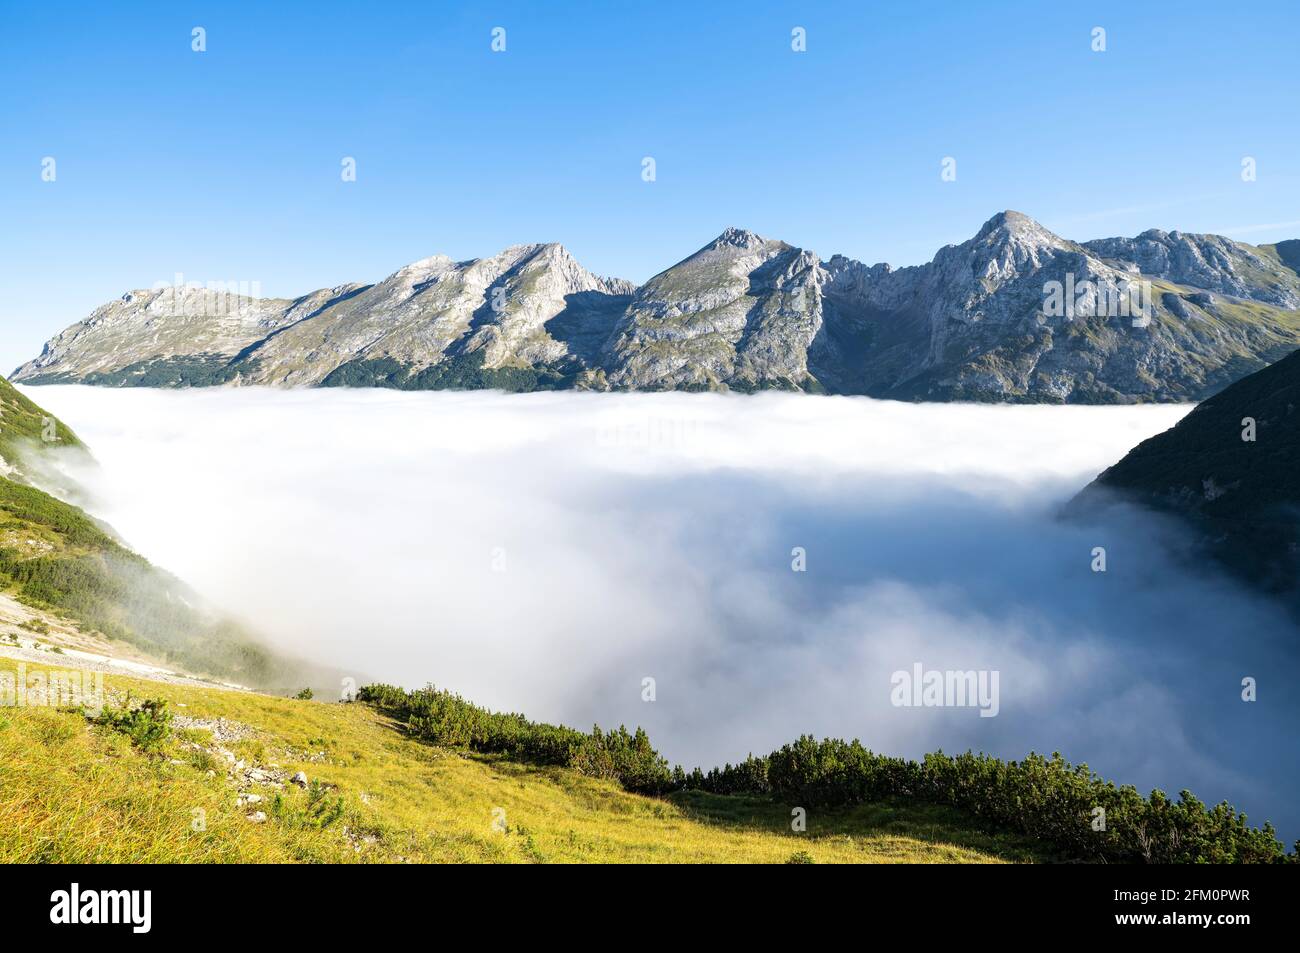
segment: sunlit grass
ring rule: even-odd
[[[342,817],[320,830],[302,820],[308,793],[288,784],[279,812],[272,808],[273,790],[254,787],[266,799],[255,806],[239,806],[222,759],[186,747],[185,741],[213,745],[207,731],[180,730],[154,754],[143,753],[121,734],[90,724],[80,712],[38,708],[0,708],[0,862],[740,862],[785,863],[801,851],[815,862],[981,862],[1036,859],[1027,846],[978,832],[957,812],[930,806],[879,804],[832,812],[809,812],[806,833],[792,832],[790,808],[767,800],[688,793],[665,799],[638,796],[563,768],[541,768],[435,748],[409,738],[387,719],[365,705],[293,700],[217,689],[184,687],[108,676],[109,692],[167,699],[174,713],[202,719],[221,717],[255,729],[255,736],[225,745],[238,759],[305,773],[344,801]],[[255,807],[269,814],[260,825],[245,818]],[[12,662],[0,658],[0,672],[15,670]]]

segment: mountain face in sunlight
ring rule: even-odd
[[[235,385],[377,387],[407,390],[790,390],[911,400],[1103,404],[1200,399],[1300,346],[1300,275],[1290,243],[1256,247],[1219,236],[1150,230],[1138,236],[1079,243],[1062,238],[1020,212],[995,214],[969,241],[942,248],[928,264],[896,269],[813,252],[736,227],[640,286],[591,274],[559,244],[519,245],[468,263],[437,255],[408,265],[376,284],[344,284],[288,300],[257,298],[249,287],[171,286],[127,292],[48,342],[40,356],[16,370],[18,382],[166,388]]]

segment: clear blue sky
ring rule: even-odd
[[[352,280],[374,280],[434,252],[471,259],[519,242],[561,240],[590,270],[642,281],[735,224],[815,250],[902,265],[928,260],[940,245],[966,239],[996,210],[1016,207],[1073,239],[1135,233],[1148,227],[1221,232],[1256,243],[1300,236],[1300,74],[1296,69],[1300,19],[1295,2],[1208,3],[632,2],[210,3],[0,3],[0,371],[33,356],[45,339],[121,292],[172,279],[260,281],[264,294],[290,296]],[[1241,182],[1241,157],[1257,159],[1258,181]],[[344,156],[358,160],[357,182],[339,180]],[[207,29],[207,53],[190,51],[194,26]],[[494,26],[507,28],[505,54],[489,49]],[[939,179],[944,156],[957,158],[957,181]],[[1107,52],[1091,52],[1094,26],[1107,29]],[[807,30],[807,53],[789,47],[795,25]],[[643,156],[657,161],[657,182],[641,181]],[[45,156],[57,161],[57,181],[40,181]]]

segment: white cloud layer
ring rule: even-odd
[[[1175,565],[1159,550],[1149,523],[1133,514],[1108,527],[1059,522],[1058,506],[1137,442],[1174,424],[1188,408],[924,405],[792,395],[611,395],[228,390],[179,392],[49,387],[27,391],[80,432],[103,466],[91,479],[102,515],[140,551],[291,650],[372,678],[415,686],[431,681],[482,703],[577,726],[642,723],[670,760],[706,766],[772,749],[804,732],[858,737],[875,750],[914,756],[935,748],[984,750],[1006,757],[1056,750],[1118,780],[1228,800],[1296,837],[1300,827],[1294,803],[1297,635],[1277,609],[1230,584]],[[889,704],[891,674],[919,662],[927,669],[999,670],[1000,714],[981,719],[975,709],[897,708]],[[1241,677],[1260,679],[1260,701],[1239,700]],[[1108,572],[1091,572],[1093,546],[1107,547]],[[807,551],[807,572],[791,572],[792,548]],[[657,701],[641,701],[644,677],[656,679]]]

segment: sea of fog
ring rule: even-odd
[[[1119,781],[1234,802],[1258,823],[1271,818],[1289,842],[1300,835],[1295,731],[1300,724],[1300,637],[1277,608],[1229,582],[1166,557],[1149,518],[1130,512],[1104,526],[1060,521],[1059,506],[1134,445],[1174,424],[1189,408],[924,405],[797,395],[617,395],[228,390],[168,391],[41,387],[26,392],[68,422],[91,446],[101,468],[77,475],[94,488],[96,510],[138,550],[261,630],[272,643],[369,678],[415,687],[431,681],[481,703],[575,726],[641,724],[670,761],[707,766],[767,751],[803,733],[859,737],[874,750],[910,756],[971,748],[1010,758],[1055,750]],[[922,670],[998,672],[997,716],[975,707],[899,706],[892,675]],[[1243,677],[1258,679],[1258,701],[1241,700]],[[1094,572],[1096,546],[1106,548],[1106,572]]]

